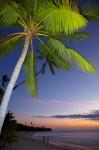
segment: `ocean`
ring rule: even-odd
[[[33,138],[37,139],[42,140],[48,139],[49,143],[50,143],[58,145],[62,145],[64,147],[66,146],[71,147],[75,147],[82,150],[99,150],[99,130],[66,130],[62,131],[58,130],[60,131],[56,130],[58,131],[44,132],[38,132],[33,135]]]

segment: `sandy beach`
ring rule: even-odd
[[[8,145],[3,149],[6,150],[74,150],[72,149],[67,148],[65,149],[59,146],[56,146],[52,144],[45,143],[41,141],[32,139],[31,137],[31,133],[19,133],[18,136],[18,141],[12,144],[13,145]]]
[[[44,141],[36,140],[32,139],[32,133],[19,133],[18,136],[18,141],[12,144],[13,145],[8,145],[3,149],[6,150],[83,150],[85,149],[74,147],[76,148],[72,147],[69,147],[68,145],[65,147],[55,145],[47,143],[42,142]]]

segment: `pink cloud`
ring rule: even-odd
[[[74,100],[75,101],[71,100],[73,101],[69,100],[49,100],[35,99],[22,99],[24,100],[19,100],[26,103],[31,103],[31,104],[35,103],[40,104],[54,104],[59,105],[57,104],[63,105],[64,104],[65,105],[74,106],[78,107],[76,106],[82,107],[86,107],[87,106],[97,108],[95,107],[99,106],[99,100],[88,100],[84,101]]]

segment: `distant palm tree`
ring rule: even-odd
[[[22,30],[21,31],[7,35],[6,37],[1,37],[0,42],[0,54],[1,56],[8,53],[9,52],[15,48],[13,47],[19,44],[23,44],[23,47],[22,52],[13,72],[11,79],[7,87],[1,104],[0,111],[0,132],[1,130],[6,113],[8,104],[12,91],[21,69],[21,68],[24,62],[25,64],[25,70],[27,75],[26,78],[26,82],[30,91],[32,95],[36,95],[37,94],[36,89],[36,56],[37,54],[35,49],[34,48],[33,40],[36,39],[40,42],[40,53],[44,58],[49,65],[51,70],[54,74],[53,66],[58,68],[61,69],[70,69],[70,63],[68,62],[74,62],[79,66],[81,70],[89,72],[95,72],[95,68],[91,63],[70,47],[64,45],[64,44],[61,37],[65,37],[67,35],[75,33],[74,36],[78,34],[76,31],[86,26],[88,22],[88,20],[81,14],[80,13],[77,3],[76,4],[74,0],[0,0],[0,25],[2,26],[15,28],[17,27]],[[86,33],[82,34],[86,36]],[[20,43],[21,39],[23,41]],[[43,67],[43,69],[45,65],[44,63]],[[88,14],[87,17],[88,19]],[[80,37],[80,32],[79,35]],[[24,40],[24,45],[23,43]]]

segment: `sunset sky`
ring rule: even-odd
[[[8,110],[9,110],[14,113],[17,120],[22,122],[25,123],[33,122],[37,125],[39,124],[54,128],[72,128],[81,128],[90,127],[95,128],[99,127],[99,22],[90,22],[89,26],[84,30],[92,33],[89,39],[82,41],[70,43],[69,45],[73,48],[79,52],[93,63],[96,67],[97,71],[95,74],[91,74],[85,73],[81,71],[74,65],[71,71],[62,71],[56,70],[56,72],[55,76],[51,75],[49,69],[47,69],[45,75],[39,75],[38,78],[38,96],[36,97],[32,97],[28,92],[25,85],[20,86],[19,88],[14,91],[10,101]],[[0,58],[0,78],[1,78],[3,74],[8,74],[9,78],[11,76],[12,72],[20,54],[21,50],[19,48],[9,54],[5,57]],[[17,82],[18,83],[23,80],[24,80],[24,73],[22,68],[19,78]],[[9,33],[13,32],[12,28],[5,31]],[[0,32],[0,34],[5,34],[5,32],[3,28]],[[37,41],[35,41],[35,45],[38,45]],[[56,115],[60,115],[57,118]],[[80,118],[79,116],[80,113]]]

